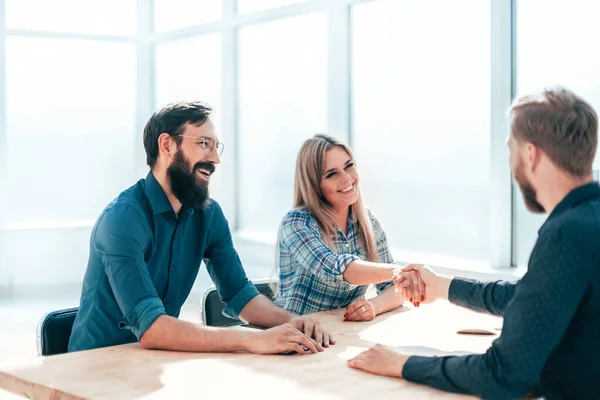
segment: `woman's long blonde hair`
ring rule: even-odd
[[[336,146],[343,148],[353,161],[354,157],[349,146],[332,137],[322,134],[317,134],[312,138],[306,140],[301,147],[297,157],[294,184],[294,208],[306,208],[319,225],[323,239],[327,246],[334,251],[332,237],[337,234],[335,213],[332,206],[325,198],[320,187],[321,179],[324,172],[326,153]],[[375,237],[371,221],[364,206],[360,189],[357,185],[358,197],[356,202],[350,206],[352,216],[358,220],[358,235],[359,239],[365,247],[368,261],[377,262],[379,261]],[[279,254],[280,238],[278,234],[276,249],[276,257],[271,286],[276,298],[278,286]]]
[[[294,194],[294,208],[307,208],[312,217],[316,219],[321,229],[324,241],[333,251],[331,238],[335,235],[337,226],[334,210],[322,193],[320,185],[325,166],[326,153],[336,146],[343,148],[353,161],[354,157],[349,146],[332,137],[322,134],[318,134],[304,142],[299,152],[296,164]],[[360,190],[357,186],[358,198],[356,202],[350,206],[352,215],[358,220],[359,230],[358,235],[366,250],[368,261],[378,262],[377,248],[371,221],[364,206]]]

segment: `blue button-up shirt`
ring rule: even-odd
[[[354,285],[347,282],[343,276],[345,269],[352,261],[360,259],[367,260],[366,249],[359,236],[359,222],[353,214],[348,217],[347,236],[338,228],[332,239],[333,249],[329,248],[322,238],[321,230],[317,222],[310,214],[306,208],[292,210],[283,218],[278,235],[279,284],[276,304],[290,312],[301,315],[316,312],[346,307],[351,303],[365,295],[369,285]],[[371,221],[375,237],[379,262],[393,264],[393,260],[385,232],[374,214],[367,210]],[[379,293],[394,283],[389,281],[375,285]]]
[[[184,302],[189,294],[203,259],[222,300],[227,304],[223,313],[236,319],[244,306],[259,293],[247,278],[233,244],[227,221],[219,205],[213,199],[202,211],[184,207],[177,216],[166,195],[151,172],[146,177],[119,195],[101,214],[91,234],[89,261],[84,279],[79,311],[75,320],[69,344],[69,351],[76,351],[134,342],[138,340],[160,315],[177,317]]]

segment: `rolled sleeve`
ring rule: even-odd
[[[380,294],[386,289],[391,286],[393,286],[393,281],[389,281],[377,284],[376,285],[377,293]]]
[[[160,299],[153,297],[150,298],[147,298],[139,302],[129,314],[125,316],[123,321],[118,325],[122,329],[129,329],[134,333],[139,341],[143,335],[157,319],[159,317],[166,314],[164,307]]]
[[[239,314],[249,301],[260,293],[255,286],[249,281],[243,268],[237,252],[234,247],[228,223],[219,205],[215,201],[212,206],[216,208],[213,219],[211,222],[211,239],[210,244],[205,252],[205,263],[210,276],[216,287],[220,298],[226,305],[222,313],[229,317],[237,319]]]
[[[342,255],[338,255],[335,264],[335,270],[339,270],[339,275],[342,275],[351,262],[360,259],[358,256],[350,254],[340,254]]]
[[[295,258],[299,264],[305,266],[311,272],[325,281],[335,283],[346,282],[342,275],[351,262],[361,259],[357,256],[352,254],[338,254],[328,247],[323,240],[320,229],[312,217],[298,211],[292,211],[286,217],[282,223],[280,231],[280,239],[282,244],[288,249],[291,256]]]
[[[223,314],[231,318],[238,319],[240,313],[250,300],[259,295],[259,293],[255,286],[252,282],[248,282],[245,286],[230,299],[227,303],[223,311]]]
[[[148,232],[134,210],[127,208],[119,210],[114,210],[102,216],[95,229],[93,237],[94,246],[102,260],[107,277],[115,299],[123,316],[123,320],[119,324],[119,328],[130,329],[139,340],[142,335],[160,315],[165,314],[164,307],[157,293],[149,273],[144,257],[146,243],[150,240]]]

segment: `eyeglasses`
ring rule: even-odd
[[[205,154],[209,154],[216,148],[217,153],[220,158],[223,153],[225,147],[223,143],[219,141],[220,142],[215,142],[215,140],[209,137],[202,137],[186,135],[181,135],[176,135],[176,136],[189,138],[196,139],[197,143],[203,150]]]

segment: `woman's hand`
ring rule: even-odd
[[[420,264],[411,264],[402,269],[402,274],[394,276],[394,283],[399,290],[402,290],[404,295],[418,307],[421,303],[430,303],[438,299],[447,299],[450,284],[452,280],[452,277],[437,274],[428,267]],[[414,301],[416,297],[416,304]]]
[[[344,321],[368,321],[373,320],[378,313],[373,304],[368,299],[362,298],[351,303],[347,308],[344,315]]]
[[[426,299],[426,285],[423,280],[418,271],[408,269],[411,265],[395,273],[393,280],[396,290],[401,291],[403,296],[417,307]]]

